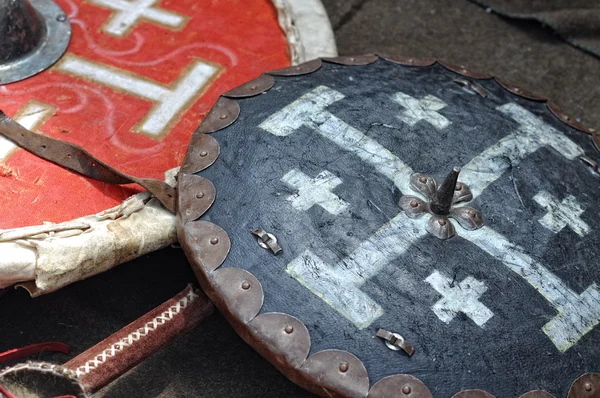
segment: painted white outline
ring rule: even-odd
[[[100,29],[109,34],[119,37],[127,36],[141,21],[149,22],[159,26],[165,27],[174,30],[180,30],[185,26],[189,19],[189,17],[157,6],[161,0],[85,0],[94,5],[113,11]]]
[[[54,68],[60,72],[91,81],[131,95],[151,101],[153,105],[145,117],[132,130],[138,132],[151,138],[160,140],[167,135],[171,128],[191,106],[202,95],[221,72],[221,67],[200,59],[194,60],[184,69],[176,80],[167,86],[158,83],[149,79],[112,66],[95,62],[67,53],[63,58]]]

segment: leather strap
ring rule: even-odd
[[[23,127],[0,110],[0,134],[22,148],[35,155],[65,168],[93,179],[112,184],[122,184],[137,183],[152,194],[171,212],[175,213],[175,189],[164,182],[156,179],[134,177],[123,173],[96,158],[80,146],[38,134],[34,133]]]
[[[189,284],[185,289],[173,297],[94,346],[65,363],[64,367],[73,370],[87,391],[93,393],[105,386],[153,354],[166,346],[176,338],[195,327],[212,313],[214,309],[214,305],[203,293]]]

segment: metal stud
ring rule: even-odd
[[[196,131],[198,133],[212,133],[227,127],[239,118],[240,108],[236,101],[224,97],[220,97],[206,116]]]

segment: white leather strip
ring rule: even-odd
[[[272,1],[278,12],[279,23],[287,38],[291,56],[292,64],[297,64],[317,58],[322,57],[333,57],[337,56],[337,49],[334,34],[328,17],[324,7],[320,0],[272,0]]]

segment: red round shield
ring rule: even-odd
[[[166,171],[181,164],[191,134],[220,94],[268,69],[289,65],[288,42],[278,23],[277,10],[269,0],[216,2],[185,0],[126,1],[122,0],[58,0],[72,26],[72,39],[65,55],[51,69],[23,81],[0,87],[0,108],[24,126],[39,133],[80,145],[104,161],[134,175],[164,179]],[[0,229],[39,224],[45,221],[60,222],[100,211],[116,205],[140,190],[137,186],[112,186],[73,174],[21,150],[5,139],[0,139],[0,177],[2,181],[0,196],[4,205],[0,211]]]

